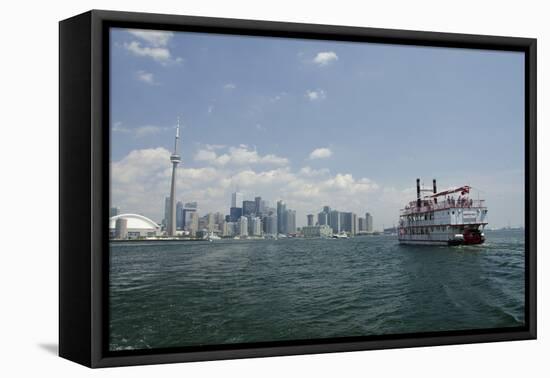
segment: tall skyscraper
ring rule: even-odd
[[[373,231],[373,218],[371,214],[367,212],[365,216],[366,230],[367,232],[372,233]]]
[[[334,234],[338,234],[341,230],[340,223],[340,212],[336,210],[331,210],[328,216],[328,224],[332,229]]]
[[[242,215],[242,208],[240,207],[231,207],[230,210],[230,222],[237,222],[240,218]]]
[[[353,233],[352,232],[352,213],[350,212],[341,212],[340,215],[340,231],[343,231],[349,234]]]
[[[285,220],[284,225],[286,234],[295,234],[296,232],[296,211],[294,210],[289,209],[285,211]]]
[[[239,221],[240,227],[239,233],[241,237],[245,237],[248,236],[248,218],[244,216],[242,216]]]
[[[277,203],[277,223],[278,221],[277,227],[278,233],[285,234],[287,233],[286,226],[285,228],[286,218],[286,205],[284,201],[280,200]]]
[[[314,224],[314,215],[312,214],[308,214],[307,217],[307,225],[309,226],[313,226]]]
[[[206,229],[210,232],[212,232],[217,229],[216,218],[214,213],[208,213],[206,216]]]
[[[256,196],[254,200],[255,204],[255,213],[257,216],[261,216],[264,212],[265,209],[264,208],[265,203],[260,196]]]
[[[365,232],[366,230],[366,223],[365,218],[361,217],[359,217],[358,220],[358,232]]]
[[[331,210],[329,206],[324,206],[322,212],[318,213],[317,217],[317,221],[318,225],[328,225],[329,223],[329,215]]]
[[[237,191],[232,193],[231,202],[231,207],[240,208],[242,205],[243,199],[243,195],[241,192]]]
[[[266,234],[275,236],[278,232],[277,227],[277,215],[274,213],[270,213],[272,214],[268,215],[264,218],[265,226],[265,232]]]
[[[179,127],[179,116],[176,130],[176,134],[174,144],[174,150],[170,158],[172,165],[171,190],[170,188],[170,213],[169,221],[167,227],[167,234],[170,236],[174,236],[176,233],[176,204],[175,200],[176,190],[176,177],[177,167],[181,160],[180,156],[178,153]]]
[[[250,225],[249,230],[251,235],[256,236],[261,236],[262,232],[262,225],[261,218],[259,217],[250,217],[249,221]]]
[[[328,218],[329,214],[324,212],[320,212],[317,217],[317,221],[318,225],[328,225]]]
[[[187,207],[187,203],[186,205],[182,211],[183,215],[182,216],[183,219],[182,224],[182,229],[189,231],[190,231],[190,229],[192,218],[191,219],[193,213],[197,213],[197,208],[193,208]]]
[[[110,210],[110,217],[113,217],[119,215],[120,211],[121,210],[117,207],[111,207]]]
[[[253,214],[255,214],[256,209],[256,205],[255,201],[250,201],[246,200],[242,202],[242,215],[245,216],[249,216]]]
[[[190,218],[187,226],[189,232],[191,236],[195,236],[198,230],[199,216],[197,212],[192,210],[189,214],[189,218]]]
[[[183,219],[184,213],[184,206],[182,201],[178,201],[176,204],[176,228],[177,230],[181,230],[183,229],[184,221],[184,217]]]

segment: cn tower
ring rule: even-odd
[[[171,189],[170,192],[170,216],[167,227],[167,236],[176,236],[176,203],[175,199],[176,189],[176,177],[177,167],[181,160],[180,156],[178,153],[179,127],[179,116],[178,119],[175,139],[174,146],[174,150],[170,158],[172,165]]]

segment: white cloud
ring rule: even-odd
[[[228,83],[224,85],[223,88],[227,90],[232,90],[236,89],[236,85],[233,83]]]
[[[318,90],[307,90],[305,96],[311,101],[317,101],[322,100],[326,98],[326,94],[324,90],[320,89],[316,89]]]
[[[174,36],[174,33],[166,31],[145,30],[135,29],[129,29],[128,32],[134,36],[139,38],[154,46],[166,46],[171,38]]]
[[[249,148],[247,145],[241,145],[237,147],[229,147],[228,150],[219,154],[215,152],[213,148],[199,149],[194,156],[194,160],[208,163],[220,166],[231,165],[238,165],[236,166],[263,164],[270,165],[276,165],[283,166],[289,163],[288,159],[274,155],[274,154],[261,155],[254,149]]]
[[[332,151],[328,148],[317,148],[310,153],[309,158],[310,159],[324,159],[328,158],[332,156]]]
[[[319,65],[320,66],[326,66],[338,60],[338,57],[336,53],[332,51],[328,51],[326,52],[320,52],[314,57],[313,62]]]
[[[200,150],[195,154],[194,159],[196,161],[215,162],[217,158],[217,153],[211,150],[205,149],[204,150]]]
[[[171,53],[167,48],[163,47],[153,47],[143,46],[140,42],[136,41],[132,41],[132,42],[124,44],[124,47],[135,55],[140,56],[144,56],[149,57],[159,62],[167,62],[171,60]]]
[[[170,127],[163,127],[152,125],[147,125],[135,127],[131,128],[123,126],[122,122],[115,122],[112,127],[112,132],[119,133],[130,134],[137,138],[144,137],[156,134],[171,129]]]
[[[143,137],[152,135],[157,134],[163,131],[170,129],[171,128],[165,128],[157,126],[149,125],[144,125],[146,126],[141,126],[136,128],[134,132],[136,137]]]
[[[299,174],[304,176],[307,177],[313,177],[325,175],[329,173],[330,172],[329,170],[325,168],[321,169],[313,169],[309,166],[305,166],[300,169]]]
[[[209,150],[217,150],[226,148],[226,145],[220,144],[205,144],[204,146]]]
[[[134,40],[128,43],[124,43],[124,46],[128,51],[137,56],[144,57],[148,57],[164,65],[171,63],[178,63],[182,61],[181,57],[173,58],[173,57],[169,48],[168,47],[168,43],[174,34],[170,32],[146,30],[129,29],[128,32],[133,36],[141,40],[142,41]]]
[[[155,79],[153,73],[150,73],[142,70],[138,70],[140,71],[137,71],[136,76],[138,80],[151,85],[156,85],[158,84]]]

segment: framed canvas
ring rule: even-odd
[[[531,339],[536,338],[536,39],[105,11],[94,10],[60,22],[60,161],[59,356],[90,367],[145,364]]]

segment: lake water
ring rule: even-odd
[[[396,237],[388,235],[356,237],[345,240],[327,239],[302,239],[161,243],[112,243],[110,249],[110,350],[139,349],[357,336],[522,326],[524,322],[524,231],[486,231],[486,244],[479,246],[406,246],[398,244]]]

